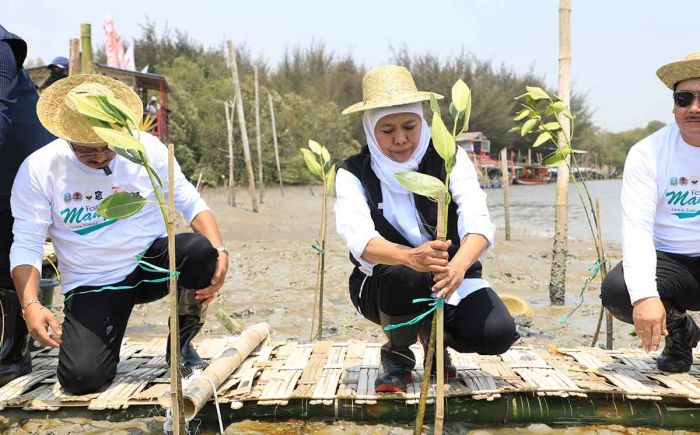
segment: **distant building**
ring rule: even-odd
[[[481,132],[465,132],[458,134],[455,140],[457,145],[469,153],[473,153],[479,155],[485,153],[490,153],[490,140]]]

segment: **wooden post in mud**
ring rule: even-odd
[[[272,129],[273,141],[276,165],[278,176],[281,193],[282,196],[284,196],[284,189],[281,175],[280,162],[278,148],[275,115],[273,102],[271,94],[268,91],[268,98]]]
[[[502,181],[504,196],[504,207],[505,229],[505,240],[508,241],[511,239],[510,222],[510,205],[509,178],[507,164],[507,149],[503,148],[500,153],[501,166],[502,176]]]
[[[170,273],[169,280],[169,296],[170,314],[169,325],[171,333],[170,338],[170,400],[174,434],[185,434],[185,427],[183,399],[180,375],[180,345],[179,334],[175,331],[179,331],[177,291],[177,276],[171,272],[176,270],[175,235],[174,225],[175,221],[174,194],[174,146],[171,142],[168,146],[168,201],[167,210],[168,222],[167,226],[168,242],[169,266]]]
[[[236,100],[235,99],[230,101],[225,101],[224,105],[227,128],[227,137],[229,158],[228,195],[228,203],[234,207],[236,207],[235,191],[235,182],[234,167],[235,163],[234,159],[233,140],[233,120]]]
[[[203,171],[200,171],[200,173],[197,180],[196,185],[196,189],[198,192],[200,191],[201,183],[203,176]]]
[[[240,84],[237,67],[235,50],[232,40],[227,41],[229,56],[229,66],[231,70],[237,105],[237,112],[244,154],[244,157],[248,179],[248,189],[251,200],[253,212],[258,212],[258,203],[255,184],[254,174],[251,161],[250,150],[244,114],[243,103]]]
[[[94,67],[92,55],[91,34],[91,25],[88,23],[82,23],[81,26],[81,74],[94,74]]]
[[[530,148],[528,148],[527,163],[528,165],[532,164],[532,149]]]
[[[80,40],[76,38],[70,40],[69,63],[69,77],[80,73]]]
[[[255,106],[256,143],[258,162],[258,177],[259,199],[260,203],[264,204],[264,187],[263,166],[261,142],[260,127],[259,90],[258,69],[257,65],[254,65],[254,84]]]

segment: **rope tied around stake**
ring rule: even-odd
[[[412,303],[419,303],[428,302],[430,307],[426,312],[422,313],[410,320],[402,323],[392,325],[388,325],[384,328],[387,332],[401,327],[417,324],[429,315],[439,308],[444,307],[444,297],[440,297],[439,299],[432,298],[419,298],[413,299]]]
[[[559,324],[561,325],[567,322],[570,318],[582,305],[584,301],[584,293],[590,284],[599,274],[601,269],[608,261],[606,258],[595,260],[595,262],[588,268],[589,275],[582,286],[579,295],[580,299],[578,303],[571,312],[566,315],[559,320]]]
[[[311,247],[313,248],[316,254],[320,256],[325,254],[325,249],[321,248],[321,247],[318,242],[315,242]]]

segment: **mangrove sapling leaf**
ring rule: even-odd
[[[101,202],[96,211],[97,214],[107,219],[121,219],[126,218],[135,214],[141,210],[147,200],[138,194],[121,191],[111,195]]]
[[[327,173],[326,184],[326,190],[329,195],[331,195],[334,193],[334,189],[336,172],[336,166],[337,165],[333,164],[330,169]]]
[[[543,129],[551,131],[556,131],[561,129],[561,125],[560,123],[555,121],[556,122],[549,122],[542,125]]]
[[[164,184],[159,174],[149,165],[145,166],[147,170],[155,179],[158,183],[162,190],[164,188]]]
[[[122,126],[126,126],[128,117],[116,108],[110,105],[105,96],[98,96],[94,97],[104,112],[115,118],[117,120],[116,124]]]
[[[134,153],[130,150],[123,149],[115,146],[109,145],[109,148],[114,151],[121,156],[136,164],[143,165],[143,162],[138,154],[139,153]]]
[[[518,112],[516,116],[513,120],[516,121],[520,121],[524,119],[529,115],[530,111],[529,107],[528,109],[524,109]],[[519,130],[516,126],[516,131]]]
[[[430,102],[430,106],[433,113],[436,114],[440,115],[441,114],[441,110],[435,94],[431,92]]]
[[[544,158],[542,164],[546,166],[557,166],[563,161],[565,161],[566,157],[570,154],[571,150],[569,147],[561,147],[555,151]]]
[[[318,142],[311,140],[308,141],[308,146],[311,151],[315,154],[322,156],[322,149],[321,145]]]
[[[547,142],[547,141],[552,139],[552,135],[548,132],[544,132],[540,134],[539,134],[537,138],[531,147],[535,148]]]
[[[527,94],[528,96],[534,100],[550,99],[549,95],[541,88],[540,87],[536,87],[526,86]]]
[[[330,154],[325,146],[322,146],[321,149],[321,156],[324,163],[324,164],[328,164],[329,163],[331,159]]]
[[[412,192],[429,198],[436,201],[440,193],[445,191],[445,184],[437,178],[426,174],[410,171],[405,172],[399,172],[395,174],[396,179],[407,189]]]
[[[563,111],[567,108],[564,102],[560,100],[556,100],[548,107],[550,107],[556,112],[558,113]]]
[[[313,153],[309,149],[301,148],[302,153],[307,167],[311,173],[321,179],[323,179],[323,169],[316,159]]]
[[[438,154],[445,160],[447,160],[455,155],[455,139],[446,127],[439,114],[434,113],[431,127],[431,131],[433,140],[433,145]]]
[[[530,118],[532,119],[528,119],[525,123],[524,122],[521,129],[520,130],[521,136],[524,136],[528,134],[536,125],[538,121],[538,119],[534,118]]]
[[[455,123],[462,115],[462,113],[456,108],[452,102],[449,105],[449,112],[453,117],[455,119]]]
[[[132,122],[132,125],[136,127],[140,124],[141,120],[137,119],[136,115],[130,110],[127,106],[117,99],[109,95],[107,95],[102,97],[105,101],[115,109],[117,109],[124,117]]]
[[[143,145],[139,140],[128,133],[121,131],[103,127],[93,127],[93,131],[103,140],[109,145],[123,149],[139,151],[145,153],[145,149]]]
[[[89,94],[80,92],[75,93],[70,93],[69,98],[73,103],[77,111],[86,117],[100,120],[112,124],[119,122],[115,117],[105,112],[95,97]]]
[[[452,100],[452,105],[454,105],[459,112],[467,112],[468,107],[471,103],[471,94],[470,90],[464,81],[460,79],[453,85],[451,92]]]

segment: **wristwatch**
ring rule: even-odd
[[[215,248],[218,253],[226,253],[228,256],[229,252],[229,251],[226,245],[222,245],[216,248]]]

